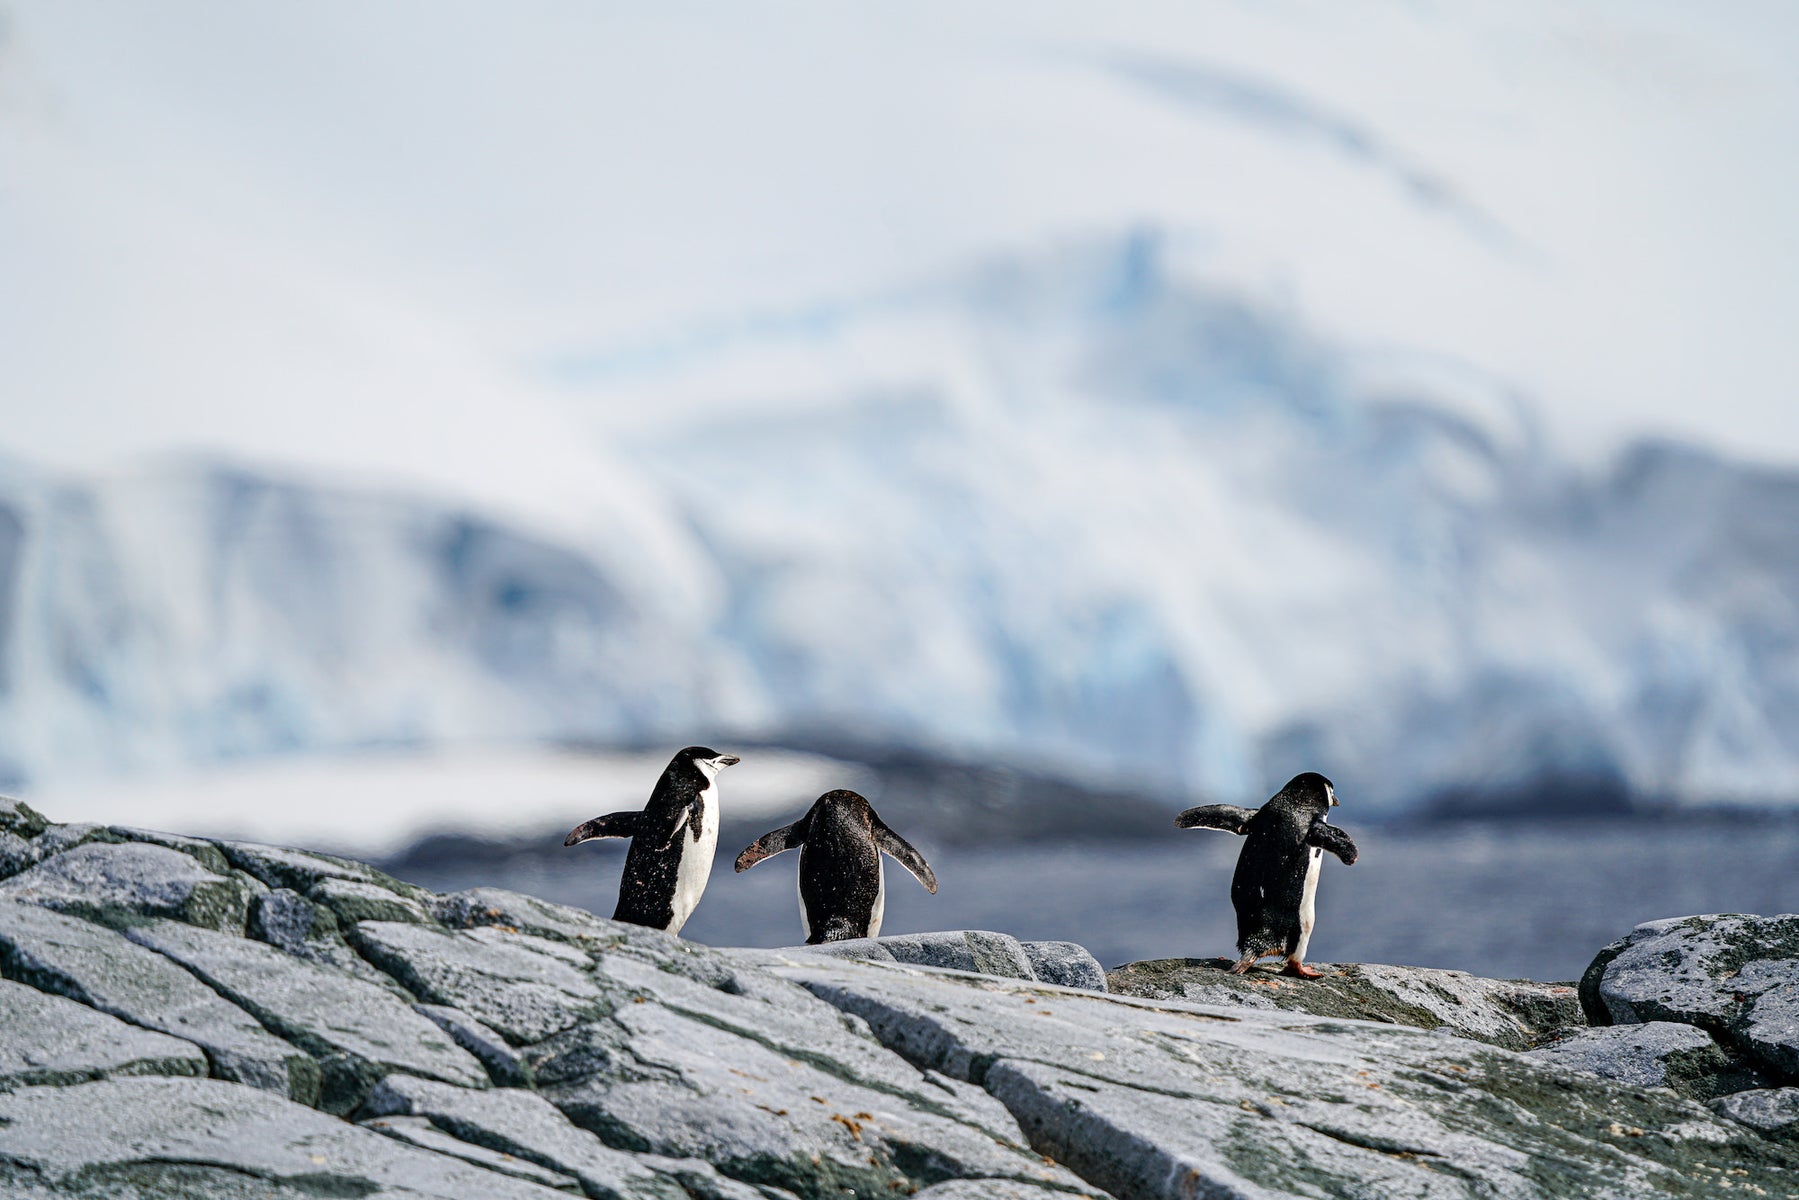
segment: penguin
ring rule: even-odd
[[[802,927],[808,944],[878,936],[884,916],[885,884],[882,851],[899,861],[932,895],[938,890],[934,872],[917,850],[885,825],[867,800],[855,792],[841,789],[827,792],[798,821],[763,835],[740,853],[734,864],[739,874],[765,859],[789,849],[800,848],[798,887]]]
[[[1283,952],[1287,960],[1284,973],[1313,979],[1323,974],[1303,962],[1314,925],[1316,891],[1323,853],[1328,850],[1347,866],[1355,863],[1359,852],[1350,836],[1326,823],[1329,809],[1339,803],[1330,780],[1315,772],[1300,773],[1258,810],[1229,805],[1210,805],[1183,810],[1174,820],[1178,828],[1210,828],[1247,836],[1232,879],[1231,898],[1237,915],[1239,960],[1229,969],[1231,974],[1244,974],[1262,957]]]
[[[566,835],[565,847],[593,839],[617,837],[631,839],[621,880],[619,898],[613,919],[677,934],[695,910],[710,875],[719,829],[719,804],[715,781],[719,772],[742,759],[697,745],[680,750],[668,763],[643,811],[614,812],[585,822]]]

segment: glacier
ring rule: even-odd
[[[1600,466],[1568,459],[1507,380],[1440,354],[1326,338],[1281,299],[1208,274],[1203,249],[1153,228],[993,257],[959,272],[637,354],[578,350],[534,367],[564,390],[618,499],[554,527],[446,497],[214,458],[171,458],[80,476],[0,459],[0,784],[34,782],[358,748],[537,742],[632,746],[740,739],[802,747],[899,747],[1134,788],[1177,807],[1199,796],[1251,802],[1300,769],[1322,770],[1367,813],[1642,803],[1788,806],[1799,791],[1799,475],[1671,441],[1640,441]]]

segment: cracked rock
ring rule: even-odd
[[[48,858],[0,884],[0,900],[16,900],[114,925],[160,916],[211,929],[242,933],[252,890],[241,878],[213,873],[187,854],[152,844],[90,841]]]
[[[1595,1026],[1664,1021],[1699,1026],[1740,1051],[1762,1069],[1787,1080],[1799,1079],[1799,915],[1767,917],[1727,913],[1647,922],[1600,952],[1581,981],[1581,1000]]]
[[[115,1075],[205,1075],[207,1058],[191,1043],[135,1027],[73,1001],[9,981],[0,981],[0,1091],[35,1085],[63,1085]]]
[[[688,1200],[679,1175],[708,1180],[711,1191],[731,1194],[733,1187],[753,1197],[760,1193],[718,1176],[710,1166],[699,1161],[652,1160],[608,1147],[593,1134],[574,1125],[555,1106],[533,1092],[510,1088],[476,1092],[409,1077],[391,1075],[372,1092],[364,1111],[376,1115],[396,1114],[426,1119],[452,1137],[575,1178],[590,1196],[622,1195],[661,1200]]]
[[[222,1200],[297,1200],[314,1197],[367,1197],[387,1200],[567,1200],[568,1192],[498,1173],[457,1158],[415,1147],[258,1090],[218,1080],[145,1078],[107,1079],[73,1086],[28,1088],[0,1096],[0,1181],[8,1195],[110,1198],[218,1197]]]
[[[1586,1025],[1576,990],[1573,985],[1482,978],[1459,971],[1366,964],[1312,964],[1325,973],[1316,980],[1296,979],[1260,967],[1243,976],[1229,975],[1229,959],[1169,959],[1132,963],[1107,973],[1111,992],[1151,999],[1298,1012],[1433,1029],[1510,1049],[1525,1050],[1567,1028]]]
[[[1534,1058],[1557,1066],[1594,1073],[1605,1078],[1642,1087],[1668,1087],[1689,1098],[1703,1100],[1747,1088],[1763,1087],[1769,1083],[1737,1054],[1721,1046],[1709,1034],[1693,1026],[1666,1022],[1584,1029],[1530,1052]]]
[[[320,1106],[335,1113],[352,1111],[379,1078],[396,1069],[471,1087],[488,1086],[486,1070],[437,1027],[391,993],[342,972],[296,960],[262,943],[167,922],[127,930],[130,939],[169,957],[283,1037],[316,1057],[322,1070]]]
[[[1747,1125],[1772,1138],[1799,1143],[1799,1086],[1745,1091],[1711,1100],[1710,1106],[1715,1112]]]
[[[1790,1191],[1799,1186],[1799,1158],[1679,1097],[1547,1068],[1526,1055],[1404,1027],[1321,1018],[1290,1012],[1133,1001],[1068,990],[909,971],[902,967],[795,956],[777,971],[868,1022],[883,1042],[915,1063],[980,1083],[1012,1112],[1036,1148],[1121,1197],[1313,1195],[1541,1197],[1547,1195],[1635,1196],[1682,1190],[1702,1171],[1746,1168]]]
[[[349,932],[361,954],[403,983],[423,1001],[462,1009],[518,1046],[537,1042],[604,1012],[603,994],[587,972],[590,962],[586,955],[546,939],[490,927],[453,931],[402,923],[362,922]]]
[[[319,1070],[309,1055],[267,1032],[259,1022],[167,958],[99,925],[25,904],[0,902],[0,970],[6,977],[76,1001],[140,1026],[182,1038],[205,1050],[215,1074],[310,1104],[318,1098]]]
[[[530,1087],[534,1081],[530,1070],[518,1053],[500,1035],[465,1012],[449,1006],[426,1004],[413,1004],[414,1010],[430,1020],[451,1037],[453,1041],[483,1064],[493,1082],[502,1087]]]
[[[703,1159],[734,1178],[821,1199],[846,1189],[880,1195],[961,1177],[1044,1182],[1083,1194],[1081,1181],[984,1124],[985,1113],[884,1050],[859,1022],[851,1023],[801,990],[729,954],[647,938],[598,956],[595,970],[609,992],[611,1015],[556,1036],[528,1050],[542,1092],[574,1121],[617,1149]]]

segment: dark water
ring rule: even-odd
[[[1464,825],[1398,829],[1353,829],[1362,853],[1354,868],[1325,858],[1311,961],[1367,961],[1457,968],[1488,976],[1576,979],[1598,949],[1642,921],[1696,912],[1799,912],[1799,820],[1698,819]],[[1027,938],[1083,942],[1107,967],[1142,958],[1230,955],[1235,933],[1227,889],[1240,840],[1220,833],[1191,832],[1162,840],[1085,846],[1062,843],[987,847],[921,845],[941,881],[934,897],[889,861],[885,933],[962,928],[995,929]],[[715,945],[773,946],[797,943],[796,854],[778,856],[739,876],[730,869],[734,847],[721,846],[713,880],[684,936]],[[587,845],[557,857],[400,872],[436,891],[492,884],[611,915],[623,847]]]

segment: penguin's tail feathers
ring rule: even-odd
[[[630,838],[636,836],[642,816],[641,812],[618,812],[597,817],[579,825],[566,836],[564,846],[572,846],[585,841],[604,838]]]

